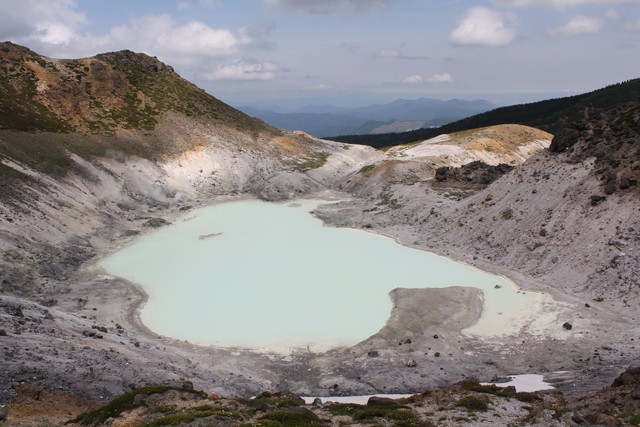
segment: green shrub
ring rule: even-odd
[[[75,419],[70,421],[70,423],[77,423],[87,425],[98,423],[102,423],[109,418],[115,418],[124,412],[135,408],[142,405],[134,402],[136,395],[149,395],[163,393],[169,390],[175,390],[197,394],[194,390],[181,389],[167,386],[152,386],[137,389],[117,397],[111,401],[106,405],[99,408],[82,413]]]
[[[375,166],[374,164],[370,164],[370,165],[363,166],[356,174],[365,173],[375,168]]]
[[[286,427],[291,426],[291,427],[316,426],[322,426],[323,424],[317,421],[314,415],[303,413],[290,413],[282,410],[280,411],[274,411],[263,416],[258,420],[271,420],[279,422],[282,426]]]
[[[488,408],[488,400],[476,397],[477,396],[468,395],[458,400],[455,405],[457,407],[466,407],[467,409],[479,411],[486,411]]]
[[[171,415],[143,423],[138,427],[145,427],[168,426],[174,426],[178,425],[182,423],[190,423],[194,421],[195,417],[190,414],[178,414],[176,415]]]

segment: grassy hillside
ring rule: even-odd
[[[108,53],[89,58],[65,60],[43,57],[26,48],[9,42],[0,43],[0,160],[24,164],[37,171],[52,175],[61,175],[74,165],[69,155],[76,154],[82,157],[107,155],[119,157],[132,156],[154,159],[183,150],[159,127],[166,115],[181,118],[186,132],[195,124],[213,129],[225,129],[244,134],[254,139],[260,134],[279,134],[278,130],[227,105],[182,78],[169,66],[152,57],[127,51]],[[0,178],[26,180],[25,174],[0,162]],[[0,194],[10,191],[5,188]]]
[[[263,130],[267,126],[262,122],[252,118],[227,105],[180,77],[172,68],[149,56],[126,51],[102,54],[95,57],[73,60],[60,60],[43,57],[23,47],[8,42],[0,44],[0,128],[19,131],[41,131],[66,133],[72,131],[88,133],[113,134],[119,129],[153,130],[162,114],[170,111],[248,130]]]
[[[604,110],[609,110],[623,104],[632,103],[640,104],[640,78],[613,85],[591,92],[584,94],[500,108],[457,121],[438,128],[416,130],[399,134],[361,135],[340,136],[327,138],[333,140],[349,143],[368,145],[378,148],[414,142],[434,137],[441,134],[461,131],[500,124],[522,124],[538,128],[551,133],[556,133],[562,128],[565,121],[574,121],[581,118],[586,107],[592,107]]]

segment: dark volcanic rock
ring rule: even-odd
[[[579,140],[580,142],[581,134],[577,129],[571,128],[567,128],[557,133],[554,137],[548,149],[552,152],[563,152],[574,146]]]
[[[156,228],[169,224],[169,222],[164,219],[160,218],[151,218],[142,225],[146,227]]]
[[[611,387],[634,386],[640,386],[640,367],[633,367],[628,369],[614,380]]]
[[[435,179],[439,182],[449,181],[467,183],[483,186],[488,185],[503,175],[511,171],[514,167],[503,163],[496,166],[489,165],[480,161],[475,161],[460,167],[441,167],[436,170]]]

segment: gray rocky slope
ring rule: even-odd
[[[73,165],[63,174],[50,174],[8,156],[1,157],[3,167],[20,174],[19,181],[3,173],[4,197],[0,209],[0,292],[0,349],[3,359],[1,401],[11,397],[13,382],[30,382],[102,399],[144,384],[192,381],[211,393],[249,395],[265,389],[311,394],[343,394],[387,391],[412,392],[472,376],[487,378],[511,373],[569,371],[562,379],[585,388],[610,382],[610,377],[636,360],[638,297],[639,194],[638,189],[639,110],[629,108],[600,117],[589,117],[557,137],[549,150],[544,149],[487,186],[433,181],[435,171],[455,149],[435,147],[447,141],[426,142],[409,154],[319,140],[300,133],[264,132],[257,137],[229,125],[221,126],[165,111],[154,128],[155,136],[183,148],[160,158],[69,154]],[[344,201],[319,208],[315,213],[331,225],[363,228],[391,236],[407,245],[427,249],[509,277],[525,289],[546,291],[560,302],[548,305],[554,317],[543,326],[533,320],[508,336],[478,337],[461,331],[480,317],[479,295],[468,290],[394,291],[394,311],[386,328],[354,347],[316,355],[298,351],[286,356],[235,349],[203,348],[156,335],[140,324],[135,311],[146,296],[135,286],[104,275],[94,265],[99,257],[197,206],[247,196],[279,201],[308,195]],[[480,159],[487,163],[519,163],[527,157],[511,155],[526,143],[505,151],[466,147],[454,166]],[[1,131],[0,140],[5,144],[32,138],[55,139],[56,135]],[[431,147],[446,151],[436,163]],[[574,329],[562,328],[563,322],[572,322]]]

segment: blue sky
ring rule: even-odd
[[[423,97],[446,99],[457,97],[468,99],[483,98],[504,103],[528,101],[555,95],[583,92],[640,76],[640,0],[275,0],[106,0],[0,0],[0,38],[24,45],[41,54],[59,58],[85,57],[108,51],[127,49],[152,55],[173,66],[183,76],[229,104],[239,105],[261,102],[284,105],[294,99],[312,99],[357,104]]]

